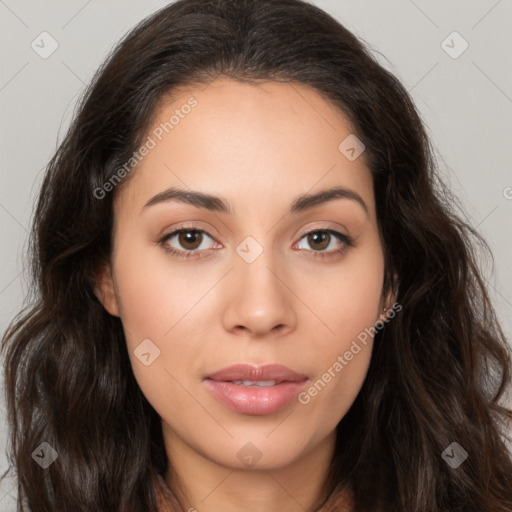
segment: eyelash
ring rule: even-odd
[[[315,228],[302,234],[299,241],[303,239],[306,236],[313,233],[327,233],[337,238],[343,244],[341,248],[329,251],[320,251],[306,250],[315,254],[308,257],[318,258],[327,258],[344,253],[347,249],[354,246],[353,239],[349,236],[335,230],[326,228],[326,229]],[[185,232],[193,232],[202,233],[212,238],[206,231],[190,226],[184,226],[162,237],[158,242],[164,250],[167,253],[182,259],[199,258],[202,256],[196,256],[197,250],[191,251],[182,251],[171,248],[164,244],[175,235]]]

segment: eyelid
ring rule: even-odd
[[[315,231],[327,231],[332,230],[338,232],[342,235],[350,239],[350,237],[347,233],[348,230],[340,224],[335,223],[337,227],[332,227],[332,221],[322,221],[318,221],[315,223],[311,224],[306,228],[300,231],[300,235],[295,235],[301,238],[305,235]],[[324,223],[330,223],[330,225],[328,224],[327,225]]]
[[[179,224],[175,227],[166,227],[159,231],[157,235],[158,240],[169,236],[177,231],[184,230],[191,230],[203,232],[207,234],[211,237],[222,238],[220,236],[212,225],[198,220],[193,220],[189,221],[184,221],[183,224]],[[211,231],[215,232],[216,234],[212,236]]]

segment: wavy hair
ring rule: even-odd
[[[329,494],[320,509],[324,512],[340,510],[341,490],[350,488],[357,512],[512,512],[512,461],[507,442],[512,412],[502,402],[511,381],[511,351],[495,314],[479,264],[479,248],[490,254],[489,246],[468,222],[460,205],[442,183],[427,132],[409,94],[397,78],[378,63],[368,45],[319,8],[301,0],[178,0],[144,19],[116,45],[84,91],[67,133],[47,166],[31,228],[31,292],[2,339],[9,434],[8,459],[18,481],[18,511],[47,512],[155,512],[158,507],[154,479],[173,467],[165,455],[160,418],[139,389],[133,374],[120,319],[107,313],[95,294],[95,273],[111,257],[114,198],[130,176],[99,200],[94,191],[110,180],[142,143],[159,102],[177,87],[208,83],[223,76],[247,83],[270,81],[310,86],[351,121],[357,136],[364,142],[374,186],[378,220],[385,253],[384,293],[393,289],[403,310],[377,334],[366,380],[350,409],[337,426],[337,443],[325,487]],[[35,463],[31,454],[45,441],[58,452],[58,459],[45,470]],[[442,454],[457,441],[469,455],[455,470]],[[170,500],[170,510],[182,510],[177,500]]]

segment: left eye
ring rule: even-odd
[[[317,230],[310,231],[304,234],[300,240],[306,239],[309,245],[314,248],[312,252],[321,253],[318,255],[323,256],[327,253],[332,253],[341,252],[348,246],[352,246],[352,240],[347,236],[335,230],[329,229],[315,229]],[[331,247],[331,250],[326,250],[336,238],[341,243],[341,247]]]

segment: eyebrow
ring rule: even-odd
[[[230,214],[235,213],[228,201],[223,198],[211,195],[203,192],[180,189],[175,187],[171,187],[153,196],[143,207],[142,211],[154,205],[175,200],[180,202],[211,211]],[[368,215],[368,208],[361,196],[356,192],[350,189],[338,186],[333,188],[323,190],[317,193],[311,194],[305,194],[296,198],[291,205],[287,214],[296,214],[319,206],[330,201],[338,199],[349,199],[359,204],[365,211]]]

